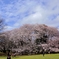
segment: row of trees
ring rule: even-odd
[[[26,24],[20,27],[20,28],[5,32],[1,34],[0,39],[0,51],[2,51],[6,52],[4,51],[10,49],[12,52],[16,52],[15,51],[20,54],[31,54],[36,53],[34,54],[42,53],[43,46],[45,50],[48,51],[49,49],[53,50],[50,48],[59,48],[59,32],[56,28],[47,26],[48,25],[43,24],[39,25],[40,24],[29,25],[31,24]]]

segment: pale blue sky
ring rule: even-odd
[[[9,30],[20,27],[21,26],[24,24],[38,24],[36,23],[41,24],[45,24],[49,26],[58,27],[59,27],[59,0],[0,0],[0,18],[1,16],[4,20],[5,19],[6,24],[9,24],[5,27],[7,31],[8,30]]]

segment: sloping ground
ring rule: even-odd
[[[12,59],[59,59],[59,54],[45,54],[44,58],[43,55],[37,55],[25,56],[18,56],[10,58]],[[0,56],[0,59],[8,59],[6,57]]]

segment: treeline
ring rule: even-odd
[[[59,52],[59,32],[56,28],[48,26],[44,24],[38,25],[40,24],[29,25],[31,24],[26,24],[20,27],[20,28],[5,32],[0,34],[0,51],[3,52],[1,51],[6,52],[6,50],[10,49],[12,52],[13,53],[20,54],[18,55],[32,54],[38,54],[42,53],[42,49],[44,49],[45,53],[58,52]]]

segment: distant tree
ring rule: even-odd
[[[1,42],[3,42],[5,38],[2,34],[2,32],[4,28],[5,24],[4,25],[4,20],[0,18],[0,49],[3,49],[2,45],[3,47],[4,45],[5,44]],[[4,49],[5,49],[5,48],[4,47]]]
[[[0,33],[3,29],[5,24],[4,25],[4,20],[0,18]]]

